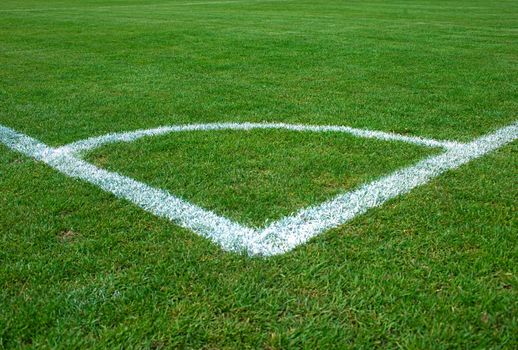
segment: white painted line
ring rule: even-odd
[[[350,134],[354,136],[366,138],[371,138],[388,141],[400,141],[430,147],[437,147],[449,149],[461,146],[463,144],[452,141],[442,141],[424,138],[420,137],[408,136],[392,133],[354,128],[345,126],[337,126],[327,125],[321,126],[297,124],[273,123],[208,123],[206,124],[191,124],[185,125],[167,126],[150,129],[145,129],[128,132],[106,134],[102,136],[89,138],[61,147],[61,151],[77,154],[94,149],[106,144],[117,142],[131,142],[144,137],[163,135],[174,132],[195,131],[234,130],[275,129],[303,132],[336,132]]]
[[[415,165],[397,171],[350,192],[336,196],[335,198],[317,206],[304,209],[294,215],[286,217],[270,225],[261,232],[262,236],[254,245],[260,247],[259,251],[267,250],[269,255],[281,254],[291,250],[315,236],[330,229],[341,225],[372,208],[380,206],[387,201],[408,192],[417,187],[425,184],[434,178],[447,171],[458,167],[499,148],[506,144],[511,142],[518,138],[518,122],[489,134],[464,145],[451,149],[440,155],[430,157],[419,162]]]
[[[224,250],[235,251],[240,250],[252,239],[255,232],[229,220],[172,195],[163,190],[157,189],[119,174],[101,169],[89,163],[54,148],[45,145],[32,138],[0,125],[0,142],[10,148],[42,162],[68,176],[86,181],[99,187],[105,191],[130,201],[147,211],[159,216],[174,221],[180,225],[212,240],[222,246]]]
[[[90,149],[109,142],[134,140],[140,137],[154,135],[144,130],[133,133],[114,134],[96,138],[59,148],[51,148],[32,138],[0,125],[0,142],[10,148],[40,161],[69,176],[81,179],[129,201],[158,216],[167,218],[182,226],[210,239],[228,251],[246,251],[249,255],[271,256],[285,253],[306,242],[313,237],[332,228],[340,226],[371,208],[379,206],[391,199],[408,192],[447,171],[458,167],[518,139],[518,123],[514,123],[466,144],[447,143],[447,151],[440,155],[430,157],[414,165],[395,172],[347,193],[341,194],[322,204],[303,209],[291,216],[286,217],[262,229],[247,228],[174,196],[164,190],[160,190],[121,175],[98,168],[76,157],[74,152]],[[326,127],[279,124],[267,124],[281,126],[285,129],[300,131],[335,131]],[[215,128],[206,130],[222,130],[225,125],[234,130],[248,130],[253,126],[257,130],[256,123],[242,124],[211,124]],[[385,133],[369,132],[364,130],[356,136],[376,138],[378,134],[383,140]],[[169,129],[180,128],[185,131],[187,126],[169,127]],[[199,130],[200,126],[192,125],[190,130]],[[330,127],[355,130],[347,127]]]

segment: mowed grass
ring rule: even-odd
[[[400,142],[391,142],[353,137],[342,133],[305,133],[273,130],[261,131],[229,131],[178,133],[144,139],[130,144],[124,143],[106,146],[91,153],[87,158],[100,167],[115,171],[159,188],[163,188],[189,201],[245,224],[259,227],[307,206],[314,205],[331,198],[337,194],[353,188],[418,160],[429,154],[438,153],[425,148]]]
[[[0,347],[71,348],[417,348],[518,348],[518,227],[516,213],[518,160],[515,142],[320,236],[288,254],[265,259],[226,253],[210,242],[85,183],[64,176],[0,145]],[[98,134],[183,123],[262,121],[344,125],[443,139],[470,140],[516,120],[518,107],[518,4],[513,1],[259,1],[3,0],[0,6],[0,123],[56,146]],[[166,189],[246,223],[258,224],[367,181],[426,156],[431,150],[405,144],[329,136],[260,131],[244,135],[230,132],[171,135],[101,148],[90,155],[98,164]]]

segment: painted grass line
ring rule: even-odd
[[[262,237],[254,244],[264,250],[268,247],[268,255],[281,254],[291,250],[315,236],[330,229],[341,225],[364,213],[371,208],[378,207],[389,200],[409,192],[416,187],[423,185],[445,172],[456,168],[497,149],[517,139],[518,135],[518,122],[493,132],[464,145],[451,149],[440,155],[430,157],[414,165],[395,172],[347,193],[339,195],[333,199],[317,206],[304,209],[294,215],[286,217],[270,225],[262,231]]]
[[[244,131],[258,129],[276,129],[303,132],[339,132],[349,134],[357,137],[378,139],[388,141],[398,141],[410,143],[428,147],[436,147],[448,149],[455,148],[463,144],[453,141],[442,141],[419,137],[406,136],[398,134],[386,132],[361,129],[344,126],[334,126],[330,125],[318,126],[298,124],[274,123],[208,123],[206,124],[190,124],[184,125],[166,126],[150,129],[143,129],[129,132],[113,133],[78,141],[64,146],[60,148],[61,151],[73,154],[79,154],[99,147],[108,144],[118,142],[132,142],[141,138],[162,135],[175,132],[196,131],[235,130],[240,130]]]
[[[101,188],[105,191],[113,194],[117,197],[125,199],[135,204],[143,209],[160,217],[166,218],[209,239],[218,244],[224,249],[230,251],[241,251],[247,242],[253,239],[255,232],[232,221],[183,200],[163,190],[157,189],[140,182],[113,172],[101,169],[89,163],[56,149],[45,145],[32,138],[0,125],[0,142],[12,149],[44,163],[70,177],[80,179]]]
[[[71,177],[81,179],[117,196],[128,200],[157,216],[164,217],[209,239],[218,244],[227,251],[246,251],[249,255],[270,256],[285,253],[306,242],[313,237],[330,229],[341,225],[372,208],[380,206],[387,201],[426,183],[445,172],[458,167],[499,148],[518,138],[518,122],[470,142],[449,148],[441,155],[430,157],[414,165],[395,172],[347,193],[341,194],[322,204],[303,209],[291,216],[286,217],[262,229],[248,228],[174,196],[163,190],[157,189],[119,174],[101,169],[78,158],[67,147],[51,148],[32,138],[0,125],[0,142],[12,149],[38,160]],[[305,131],[327,131],[326,127],[296,125],[290,130]],[[134,140],[146,130],[136,133],[112,134],[108,140],[122,140],[112,135],[130,137],[124,141]],[[237,124],[212,124],[215,130],[222,129],[225,125],[234,128]],[[245,123],[237,130],[248,130],[258,124]],[[87,149],[98,146],[100,142],[90,142]],[[199,130],[200,124],[188,126],[193,130]],[[173,127],[185,131],[186,125]],[[286,124],[268,124],[286,126]],[[88,140],[100,140],[96,138]]]

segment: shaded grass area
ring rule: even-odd
[[[350,348],[518,348],[518,257],[516,204],[517,142],[447,174],[416,190],[319,237],[285,255],[263,259],[225,253],[210,242],[82,182],[73,180],[0,146],[0,347],[65,348]],[[267,121],[346,125],[429,137],[469,140],[517,119],[518,4],[513,1],[247,1],[199,3],[174,1],[110,0],[67,1],[5,0],[0,3],[0,122],[55,146],[103,133],[181,123],[223,121]],[[98,163],[178,192],[245,222],[258,222],[357,184],[423,156],[424,149],[395,143],[290,134],[254,132],[240,137],[231,133],[177,135],[104,148],[94,157]],[[215,183],[231,190],[217,194]]]
[[[270,130],[249,132],[231,131],[176,133],[158,137],[148,138],[129,144],[125,143],[105,146],[89,155],[94,164],[136,179],[159,188],[163,188],[180,197],[242,223],[259,227],[310,205],[317,204],[338,194],[417,161],[427,154],[438,153],[426,148],[399,142],[388,142],[353,137],[346,134],[306,133]]]

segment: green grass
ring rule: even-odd
[[[425,148],[404,143],[395,143],[351,137],[346,134],[324,134],[291,132],[270,130],[249,132],[231,131],[181,133],[145,139],[129,144],[108,145],[88,157],[94,164],[118,172],[159,188],[163,188],[196,204],[243,223],[260,227],[268,221],[273,221],[307,206],[317,204],[339,193],[375,179],[405,165],[410,165],[428,154],[437,153]]]
[[[0,347],[71,348],[375,348],[518,348],[518,249],[516,205],[517,142],[447,174],[416,190],[319,237],[285,255],[264,259],[226,253],[210,242],[85,183],[71,179],[0,145]],[[54,146],[103,133],[172,124],[226,121],[264,121],[345,125],[422,136],[466,141],[517,120],[518,104],[518,4],[513,1],[337,1],[242,1],[228,2],[100,0],[3,0],[0,5],[0,122]],[[163,188],[243,222],[257,224],[282,215],[393,170],[429,154],[430,150],[404,144],[341,137],[258,131],[243,135],[230,132],[173,135],[104,147],[89,155],[99,164]]]

